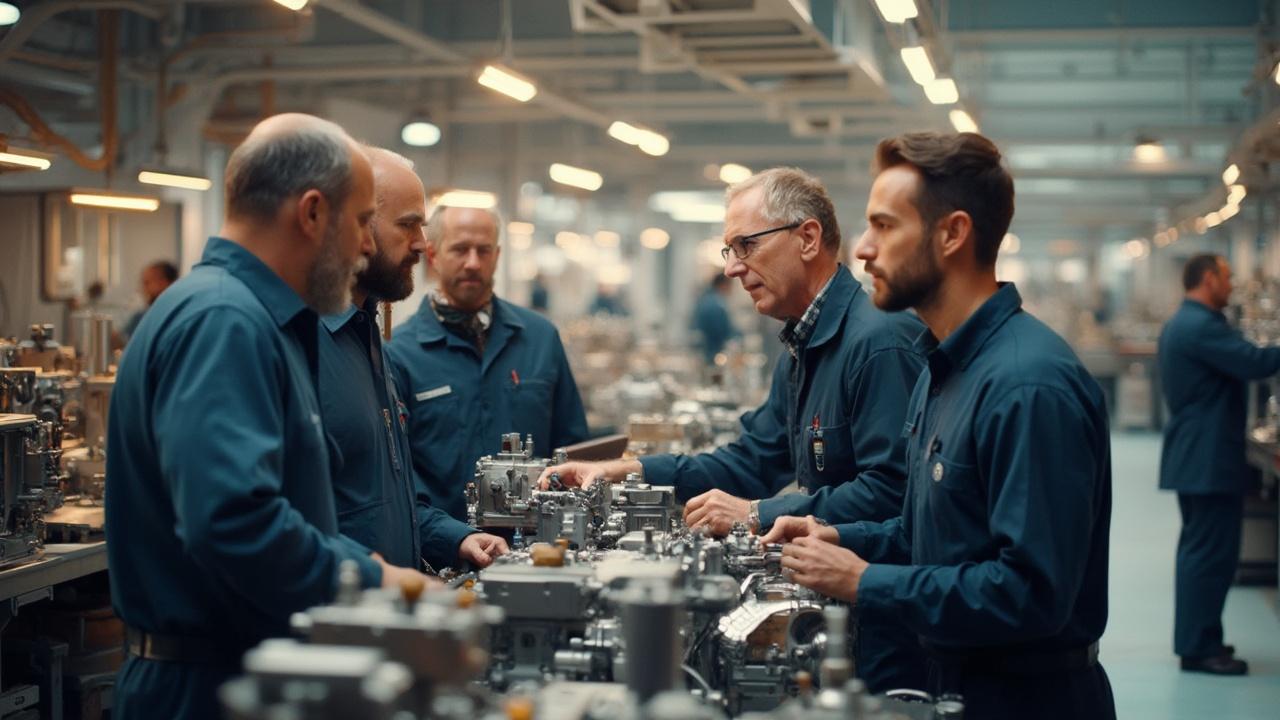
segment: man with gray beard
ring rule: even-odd
[[[425,251],[426,195],[411,160],[383,148],[366,148],[373,170],[377,210],[370,225],[376,248],[365,270],[357,274],[350,304],[341,312],[323,317],[319,341],[319,392],[325,426],[341,460],[332,469],[340,532],[381,554],[390,563],[407,567],[451,565],[461,560],[483,568],[508,550],[504,539],[480,532],[431,505],[426,488],[413,469],[406,432],[408,411],[392,384],[388,360],[376,326],[377,302],[402,300],[413,291],[413,269]]]
[[[374,212],[373,177],[364,153],[339,126],[311,116],[287,113],[260,122],[230,157],[225,175],[226,217],[220,236],[209,239],[200,264],[160,296],[144,317],[121,362],[110,409],[108,470],[113,482],[105,504],[114,610],[127,626],[128,657],[118,675],[112,716],[118,718],[218,718],[217,687],[239,671],[242,653],[267,637],[288,635],[290,614],[334,599],[341,563],[355,562],[363,587],[398,585],[403,580],[426,580],[419,572],[390,565],[338,532],[328,448],[316,393],[318,313],[334,313],[349,305],[352,278],[375,248],[368,227]]]

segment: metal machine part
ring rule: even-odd
[[[627,656],[625,682],[640,703],[646,703],[660,693],[676,689],[681,673],[681,647],[679,646],[682,600],[671,585],[654,578],[632,584],[621,592],[617,599],[619,607]]]
[[[49,440],[47,426],[41,423],[32,415],[0,414],[0,566],[38,557],[42,553],[44,533],[42,517],[48,503],[52,502],[53,493],[46,493],[45,482],[47,454],[43,451]]]
[[[304,644],[288,639],[267,640],[244,656],[245,675],[223,685],[219,690],[219,698],[229,720],[272,720],[278,718],[306,718],[310,720],[345,720],[349,718],[367,718],[371,720],[392,720],[409,707],[408,698],[413,679],[410,670],[400,663],[388,661],[383,651],[377,648]]]
[[[388,658],[408,668],[412,686],[407,693],[409,708],[425,718],[433,705],[442,696],[466,696],[466,686],[482,674],[488,661],[484,646],[490,629],[502,622],[503,616],[500,609],[475,602],[475,595],[468,591],[423,593],[424,587],[402,586],[399,591],[379,589],[360,591],[359,574],[353,563],[343,564],[338,602],[294,614],[290,621],[293,630],[314,644],[381,648]]]

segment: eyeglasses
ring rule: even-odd
[[[755,246],[759,244],[758,238],[781,231],[794,229],[802,225],[803,221],[793,223],[748,235],[736,237],[728,241],[721,251],[722,257],[727,264],[729,257],[731,249],[736,259],[745,260],[753,251]]]

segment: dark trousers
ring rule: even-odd
[[[878,615],[873,619],[859,619],[855,651],[857,675],[872,693],[881,693],[894,689],[926,690],[928,679],[925,654],[919,643],[917,634],[895,618],[889,618]]]
[[[1179,538],[1176,563],[1174,653],[1185,658],[1201,658],[1221,654],[1223,646],[1223,630],[1221,620],[1227,594],[1236,570],[1240,549],[1243,515],[1243,496],[1236,494],[1217,494],[1203,495],[1179,493],[1178,497],[1183,526]]]
[[[223,667],[215,665],[157,661],[130,656],[125,662],[117,675],[111,720],[218,720],[224,716],[217,695],[218,686],[240,673],[236,665]]]
[[[964,717],[988,720],[1116,720],[1114,699],[1108,677],[1100,664],[1078,670],[1029,674],[1018,674],[991,672],[929,659],[929,691],[936,697],[946,694],[961,694],[965,707]]]

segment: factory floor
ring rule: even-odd
[[[1277,718],[1280,706],[1280,626],[1276,588],[1232,587],[1224,616],[1225,641],[1236,645],[1237,655],[1250,663],[1249,677],[1222,677],[1180,672],[1171,648],[1173,613],[1174,555],[1180,524],[1175,494],[1156,490],[1161,438],[1155,434],[1115,433],[1112,440],[1114,497],[1111,538],[1110,613],[1107,629],[1101,641],[1101,660],[1111,680],[1119,718],[1184,720],[1219,720]]]

